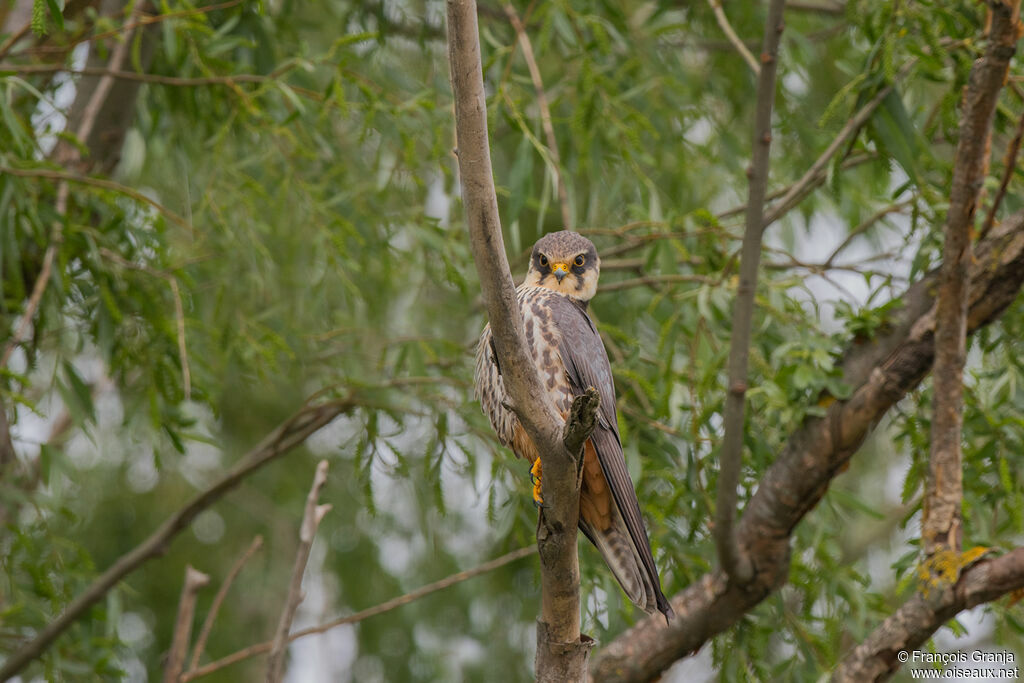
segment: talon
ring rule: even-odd
[[[531,478],[533,485],[533,498],[535,506],[539,508],[544,507],[541,491],[541,461],[538,457],[534,462],[530,470]]]

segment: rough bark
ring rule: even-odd
[[[962,473],[961,452],[963,373],[966,351],[966,328],[968,269],[972,257],[971,240],[975,225],[974,214],[988,165],[992,121],[998,97],[1006,78],[1019,33],[1019,0],[1008,3],[995,2],[990,5],[992,18],[989,43],[984,56],[975,63],[970,75],[954,164],[949,208],[944,229],[945,236],[937,311],[933,403],[934,415],[931,426],[930,456],[922,519],[922,543],[925,557],[944,550],[959,552],[962,538]]]
[[[558,675],[558,680],[581,680],[585,675],[589,644],[581,640],[579,578],[577,547],[578,498],[577,459],[563,444],[563,421],[557,414],[542,385],[525,342],[523,324],[503,242],[490,159],[476,4],[473,0],[447,0],[448,51],[455,108],[457,152],[463,199],[472,251],[491,328],[493,342],[511,405],[539,452],[543,467],[542,492],[545,505],[541,512],[537,533],[541,562],[542,608],[538,636],[537,679]]]
[[[107,75],[87,74],[79,78],[74,101],[68,113],[67,131],[80,131],[84,120],[91,119],[87,130],[80,141],[89,152],[83,156],[74,143],[61,137],[52,154],[53,159],[73,171],[84,174],[93,173],[110,176],[119,162],[125,137],[135,115],[135,103],[142,82],[116,78]],[[138,40],[139,70],[147,70],[154,54],[159,28],[158,24],[148,24],[131,30],[110,39],[111,46],[122,40],[130,44]],[[119,70],[122,65],[112,65],[109,51],[98,50],[94,47],[90,50],[87,67]],[[128,5],[122,0],[104,0],[100,4],[100,12],[105,15],[111,15],[123,10]],[[94,93],[104,85],[104,81],[108,81],[105,94],[90,108]],[[153,12],[153,6],[148,2],[143,2],[136,12]]]
[[[939,276],[935,270],[902,294],[902,307],[893,316],[887,329],[872,340],[855,339],[843,360],[844,381],[854,389],[848,400],[831,403],[825,416],[807,419],[791,436],[746,507],[737,530],[739,541],[749,554],[755,570],[752,582],[743,588],[728,584],[720,571],[708,574],[670,600],[678,617],[666,629],[662,620],[647,618],[593,655],[590,671],[596,681],[637,681],[653,679],[678,659],[698,650],[708,639],[734,624],[749,610],[786,581],[789,564],[789,539],[795,526],[823,497],[831,480],[845,468],[848,461],[887,410],[918,384],[930,370],[934,355],[935,297]],[[1014,301],[1024,283],[1024,212],[1017,212],[977,245],[971,266],[967,328],[971,333],[994,320]]]
[[[960,612],[996,599],[1011,591],[1024,588],[1024,548],[1018,548],[1001,557],[981,562],[964,571],[952,590],[952,600],[938,605],[917,593],[902,606],[846,657],[834,673],[831,680],[835,683],[860,683],[885,680],[900,667],[899,653],[919,648],[940,627]]]

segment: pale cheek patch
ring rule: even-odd
[[[542,287],[587,302],[595,296],[597,287],[597,274],[591,271],[587,272],[584,278],[575,273],[571,272],[560,281],[551,273],[543,274],[531,269],[527,275],[524,285]]]

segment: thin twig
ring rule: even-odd
[[[822,265],[822,269],[827,269],[831,268],[834,261],[852,242],[855,238],[868,230],[876,223],[890,214],[900,212],[904,209],[914,204],[914,199],[904,201],[892,204],[879,210],[863,221],[849,232],[845,238],[833,251]]]
[[[182,672],[188,648],[198,592],[210,583],[210,577],[190,566],[186,566],[185,578],[179,603],[179,607],[173,633],[172,643],[165,666],[163,679],[163,683],[177,683]]]
[[[612,228],[602,227],[580,228],[578,232],[585,235],[593,234],[598,235],[610,235],[619,237],[641,228],[651,227],[663,228],[669,226],[665,221],[645,220],[637,220]]]
[[[978,237],[983,238],[991,229],[994,224],[997,211],[1006,194],[1009,183],[1016,169],[1016,161],[1024,134],[1024,113],[1022,113],[1017,125],[1016,131],[1004,158],[1004,173],[998,190],[993,200]]]
[[[131,20],[116,28],[92,35],[78,38],[69,43],[60,45],[45,45],[17,51],[14,55],[31,54],[63,53],[84,42],[91,42],[131,31],[140,26],[159,23],[167,20],[181,18],[209,13],[217,10],[226,9],[239,4],[244,0],[229,0],[225,2],[203,7],[150,16],[140,13],[136,20]],[[116,19],[118,16],[108,16],[103,19]]]
[[[755,76],[760,76],[761,68],[754,56],[733,29],[722,7],[720,0],[707,0],[714,13],[717,22],[729,41],[735,48],[754,73]]]
[[[878,107],[894,88],[894,83],[884,87],[853,116],[848,121],[825,150],[805,173],[772,207],[764,218],[764,227],[768,226],[783,216],[799,202],[818,176],[823,174],[828,164],[844,145],[857,134]],[[897,79],[908,72],[917,60],[911,60],[897,72]]]
[[[209,609],[196,641],[189,666],[189,672],[194,671],[198,666],[199,661],[205,649],[206,644],[216,618],[230,588],[246,562],[262,547],[263,540],[261,536],[257,535],[247,549],[235,562],[218,591]]]
[[[69,189],[66,180],[58,183],[55,207],[57,215],[52,227],[48,246],[44,256],[42,269],[34,284],[29,300],[14,333],[6,345],[0,361],[0,368],[6,368],[14,349],[24,341],[29,325],[34,317],[50,279],[57,250],[63,238],[63,227],[68,208]],[[99,112],[107,98],[113,83],[113,77],[103,76],[84,107],[78,127],[73,133],[82,144],[87,144]],[[72,167],[81,162],[82,152],[78,145],[57,145],[55,152],[61,165]],[[124,40],[112,50],[109,64],[112,69],[119,70],[127,57],[129,40]],[[140,2],[133,11],[133,17],[140,11]]]
[[[720,454],[720,472],[718,481],[715,518],[715,539],[720,564],[730,578],[742,585],[752,580],[753,570],[749,556],[738,544],[734,527],[743,448],[745,396],[747,388],[749,350],[763,231],[763,212],[768,179],[772,108],[774,99],[779,45],[783,28],[784,0],[771,0],[766,20],[761,61],[763,66],[759,74],[753,140],[753,158],[748,171],[749,191],[737,294],[733,314],[727,389],[723,421],[724,436]]]
[[[833,2],[824,2],[820,3],[796,1],[797,0],[788,0],[786,4],[786,9],[833,15],[843,15],[845,11],[843,3]]]
[[[354,398],[350,397],[316,405],[304,407],[274,430],[260,443],[211,485],[199,493],[184,506],[172,514],[161,526],[142,542],[120,558],[67,605],[63,613],[38,632],[34,638],[10,655],[0,667],[0,682],[15,675],[50,646],[54,640],[120,581],[148,561],[165,553],[176,536],[187,527],[197,515],[211,506],[255,471],[302,443],[310,436],[342,414],[348,412],[358,405]]]
[[[311,635],[324,633],[341,625],[357,623],[369,618],[385,613],[418,600],[431,594],[506,565],[517,560],[536,554],[537,546],[531,545],[511,552],[471,569],[457,573],[375,606],[319,625],[294,632],[287,637],[289,642]],[[182,677],[181,683],[185,683],[210,674],[237,662],[269,652],[273,645],[273,641],[267,641],[246,648],[199,668],[190,671]]]
[[[0,166],[0,173],[29,178],[42,178],[86,185],[119,193],[151,207],[175,224],[192,233],[194,229],[186,219],[146,195],[120,183],[100,178],[85,176],[70,172],[41,168],[16,168],[5,166]]]
[[[311,488],[307,497],[299,534],[299,542],[284,607],[277,626],[266,668],[266,683],[279,683],[283,679],[286,648],[288,641],[288,633],[298,607],[304,598],[302,587],[302,581],[317,529],[323,518],[333,507],[329,504],[318,505],[320,493],[327,480],[329,464],[327,460],[321,460],[317,466]]]
[[[686,438],[690,436],[681,430],[671,427],[651,418],[643,412],[634,408],[627,404],[621,404],[620,408],[623,413],[639,421],[643,422],[649,426],[666,434],[679,438]]]
[[[175,313],[177,332],[177,340],[182,374],[183,388],[183,400],[189,402],[191,395],[191,376],[187,351],[184,310],[179,286],[176,278],[172,276],[167,280],[170,286],[175,306]]]
[[[33,74],[64,73],[75,75],[98,76],[153,84],[186,87],[194,87],[212,85],[220,85],[233,87],[241,83],[253,83],[258,84],[280,82],[282,76],[299,66],[301,62],[296,61],[287,63],[271,74],[254,74],[246,73],[217,76],[185,77],[129,71],[110,67],[85,66],[74,68],[61,64],[0,64],[0,74],[13,73],[20,75]],[[297,93],[309,96],[319,101],[323,99],[319,93],[296,86],[288,85]]]
[[[54,221],[51,231],[49,244],[45,252],[41,269],[34,283],[29,299],[13,334],[5,346],[0,362],[0,368],[6,368],[9,361],[16,347],[24,341],[30,324],[34,317],[50,279],[57,249],[62,240],[63,232],[63,223],[67,209],[69,193],[69,189],[67,183],[62,183],[58,186],[55,207],[58,216]]]
[[[722,284],[720,279],[694,274],[657,274],[655,275],[647,275],[636,278],[615,282],[602,285],[601,292],[619,291],[641,286],[655,286],[664,284],[687,283],[697,283],[712,286],[718,286]]]
[[[513,6],[509,4],[503,8],[514,28],[535,89],[538,107],[541,119],[541,124],[544,131],[552,164],[554,168],[557,192],[561,209],[563,224],[564,229],[572,229],[567,191],[562,172],[560,156],[552,122],[551,114],[540,71],[535,58],[530,41],[522,22]]]
[[[722,228],[715,228],[704,230],[697,230],[682,232],[655,232],[639,235],[625,235],[626,243],[603,250],[602,254],[607,254],[609,258],[640,248],[652,242],[673,239],[683,239],[707,233],[721,234]],[[602,285],[602,291],[606,291],[606,287]]]
[[[609,260],[602,259],[601,264],[601,268],[602,274],[609,271],[626,270],[630,270],[642,275],[643,269],[649,259],[641,257],[624,258]],[[688,257],[679,257],[674,260],[679,266],[695,267],[700,267],[706,263],[704,259],[694,256]],[[601,290],[604,291],[603,285]]]
[[[878,157],[877,152],[866,152],[852,155],[840,163],[840,170],[847,170],[871,161]],[[811,181],[799,188],[801,198],[807,193],[819,186],[826,180],[826,173],[822,167]],[[716,214],[717,219],[722,220],[743,214],[746,210],[746,202]],[[772,201],[788,193],[798,185],[799,181],[770,192],[766,197],[766,200]]]
[[[184,311],[180,289],[176,277],[169,272],[159,270],[129,261],[110,249],[102,247],[98,250],[101,255],[123,267],[149,274],[164,280],[170,287],[174,303],[177,334],[177,341],[182,372],[183,396],[185,401],[190,400],[191,386],[191,376],[188,358]]]
[[[22,27],[10,35],[8,39],[0,46],[0,59],[4,58],[8,55],[15,44],[31,30],[31,21],[25,23]]]

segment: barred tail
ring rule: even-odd
[[[610,527],[604,530],[596,530],[581,519],[580,527],[597,548],[630,601],[648,613],[652,613],[659,609],[658,593],[645,570],[639,553],[635,547],[620,516],[616,509]]]

